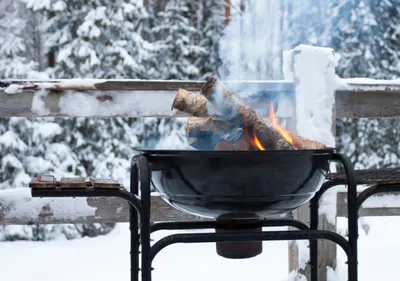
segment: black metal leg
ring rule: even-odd
[[[131,273],[131,281],[139,281],[139,233],[138,216],[132,206],[130,206],[129,219],[130,239],[130,243],[131,251],[130,249]],[[135,195],[138,195],[138,171],[136,163],[132,158],[131,164],[130,185],[130,192]]]
[[[142,281],[151,281],[151,266],[149,257],[150,251],[150,207],[151,202],[150,187],[150,170],[149,163],[146,157],[142,155],[133,157],[138,165],[139,174],[140,190],[141,203],[143,210],[140,222],[141,227],[140,228],[141,254],[141,271]]]
[[[309,247],[310,255],[310,275],[311,281],[318,281],[318,240],[311,240],[309,243],[310,249]],[[310,229],[315,230],[319,229],[318,228],[318,223],[319,217],[318,213],[319,203],[314,196],[311,201],[310,204]]]
[[[320,189],[316,194],[310,201],[310,229],[317,230],[319,226],[319,202],[322,196],[326,191],[335,186],[343,184],[347,184],[345,180],[332,180],[324,183]],[[311,269],[310,273],[312,281],[318,280],[318,240],[310,240],[310,265]]]
[[[358,281],[358,247],[357,243],[358,237],[358,217],[356,180],[354,170],[352,165],[350,159],[345,156],[341,154],[333,154],[334,160],[338,160],[343,164],[346,175],[347,181],[347,194],[348,216],[348,242],[352,250],[352,259],[348,261],[348,269],[349,281]]]

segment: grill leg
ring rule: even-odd
[[[140,193],[142,206],[143,210],[140,222],[141,259],[141,271],[142,281],[151,281],[151,265],[149,257],[150,255],[150,206],[151,202],[150,189],[150,169],[148,161],[145,156],[140,155],[135,158],[138,164],[139,171]]]
[[[310,268],[311,266],[310,275],[311,281],[318,281],[318,240],[310,240],[309,244],[310,246]],[[319,221],[318,222],[319,216],[318,211],[319,205],[318,198],[315,197],[311,199],[310,206],[310,229],[313,230],[317,230]]]
[[[339,161],[343,164],[347,179],[347,194],[348,216],[348,242],[352,250],[352,259],[348,261],[348,271],[349,281],[358,281],[358,219],[357,196],[356,182],[354,170],[350,160],[345,156],[341,154],[337,153],[333,155],[335,160]]]
[[[130,253],[131,268],[130,277],[131,281],[139,281],[139,233],[138,216],[137,212],[134,207],[130,204],[129,213],[129,218],[130,240],[130,248],[131,246]],[[138,196],[138,171],[136,163],[133,158],[131,163],[130,186],[130,192]]]

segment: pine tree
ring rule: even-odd
[[[38,32],[38,18],[28,10],[25,7],[21,1],[17,0],[0,0],[0,78],[35,78],[40,76],[39,70],[41,65],[40,45],[37,41],[41,38]]]
[[[188,147],[185,135],[185,123],[180,120],[171,121],[170,119],[150,118],[137,119],[129,118],[13,118],[0,120],[0,189],[28,186],[31,179],[39,173],[52,174],[58,178],[65,177],[93,177],[110,178],[122,183],[125,188],[129,189],[130,161],[136,149],[184,149]],[[94,223],[90,224],[73,224],[0,227],[0,240],[47,240],[54,239],[62,235],[69,239],[78,238],[84,236],[92,237],[109,233],[115,227],[113,223]]]
[[[29,8],[35,11],[39,11],[48,16],[48,20],[44,27],[46,34],[46,52],[56,52],[56,64],[53,75],[58,78],[69,78],[73,77],[86,78],[149,78],[149,71],[147,61],[152,54],[152,45],[141,37],[142,21],[146,19],[147,13],[141,1],[131,0],[112,1],[104,0],[81,1],[77,0],[68,1],[68,6],[65,2],[54,0],[47,1],[25,0]]]
[[[224,32],[225,26],[225,0],[204,0],[198,2],[199,15],[197,17],[197,27],[200,33],[199,46],[204,48],[204,51],[199,53],[195,63],[197,67],[200,71],[201,77],[200,79],[204,80],[214,74],[219,75],[219,70],[222,64],[222,61],[220,57],[220,42]]]
[[[379,79],[392,79],[400,77],[400,58],[396,49],[396,45],[400,40],[400,33],[396,32],[400,23],[400,11],[397,0],[378,1],[372,0],[359,1],[351,0],[336,0],[331,8],[338,11],[333,19],[330,29],[332,36],[331,45],[342,57],[337,71],[341,77],[365,77]],[[338,130],[338,148],[352,158],[354,164],[359,168],[386,167],[396,165],[400,162],[400,148],[399,144],[400,132],[395,128],[400,128],[400,122],[397,118],[373,119],[349,119],[338,120],[337,126]]]
[[[196,46],[194,41],[198,31],[191,21],[192,16],[190,6],[187,5],[188,1],[184,0],[172,0],[167,2],[164,10],[157,13],[157,23],[153,30],[157,38],[156,42],[158,51],[159,64],[158,68],[164,79],[194,79],[199,77],[200,71],[194,64],[194,59],[199,53],[204,52],[203,48]]]

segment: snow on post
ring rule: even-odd
[[[296,93],[295,97],[296,107],[296,129],[298,134],[325,144],[329,147],[335,147],[335,139],[332,131],[334,103],[335,103],[335,91],[342,80],[336,75],[335,70],[338,60],[333,49],[305,45],[301,45],[292,50],[285,52],[283,70],[285,79],[295,81]]]
[[[324,144],[328,147],[335,147],[335,137],[333,132],[334,120],[335,90],[340,87],[343,82],[335,73],[335,68],[338,63],[338,58],[333,49],[329,48],[317,47],[305,45],[300,45],[292,50],[284,52],[283,72],[285,79],[295,83],[295,106],[296,132],[300,135],[315,140]],[[291,260],[291,269],[299,268],[300,272],[307,274],[306,266],[309,259],[309,254],[308,241],[296,241],[290,249],[293,253],[297,253],[297,260]],[[333,227],[335,227],[336,213],[336,192],[330,193],[328,191],[322,200],[320,212],[326,216],[326,221]],[[304,206],[295,211],[294,215],[296,219],[307,219],[304,223],[309,223],[309,210],[308,206]],[[334,266],[336,262],[329,260],[322,264],[320,270],[322,279],[326,268]],[[326,246],[322,246],[320,250],[325,250]]]

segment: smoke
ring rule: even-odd
[[[266,1],[252,0],[233,0],[231,3],[231,17],[230,22],[226,28],[224,36],[221,41],[220,57],[221,57],[223,64],[219,72],[220,76],[223,80],[274,80],[282,78],[281,68],[282,44],[282,34],[281,9],[280,0],[270,0]],[[241,11],[241,3],[244,7]]]

